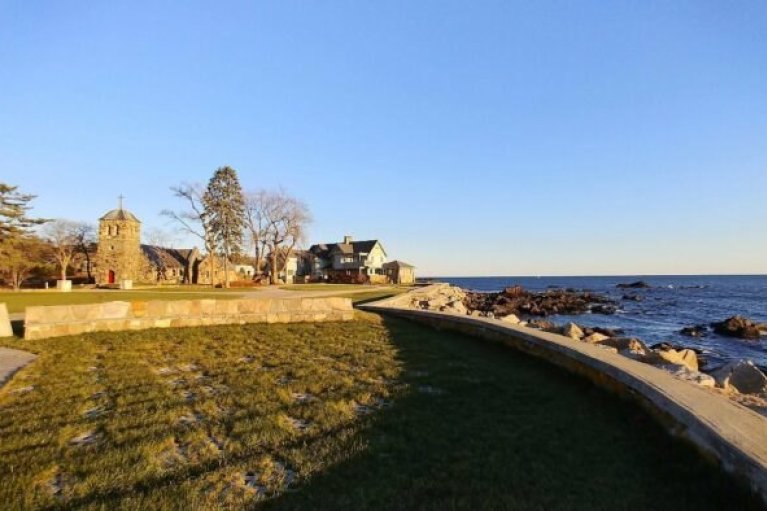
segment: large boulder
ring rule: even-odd
[[[569,337],[575,340],[579,340],[584,337],[584,333],[582,329],[576,324],[571,322],[566,325],[562,328],[562,335]]]
[[[695,352],[689,349],[678,350],[672,349],[658,350],[654,350],[654,354],[660,359],[659,362],[662,363],[683,366],[692,371],[698,371],[699,367],[697,355]]]
[[[585,342],[593,344],[601,343],[603,341],[610,338],[608,336],[598,332],[594,332],[587,336],[582,339]]]
[[[432,298],[427,301],[427,308],[430,310],[439,310],[447,305],[451,301],[449,297],[445,296],[439,296]]]
[[[739,359],[728,363],[719,369],[711,373],[716,381],[718,386],[727,389],[733,388],[741,393],[748,394],[758,394],[767,393],[767,376],[758,368],[754,365],[753,361],[745,359]]]
[[[644,361],[651,352],[644,342],[636,338],[614,337],[610,337],[597,344],[599,344],[612,347],[617,349],[619,353],[633,359]]]
[[[502,317],[499,319],[503,322],[511,324],[520,324],[521,320],[514,314],[509,314],[507,315]]]
[[[763,334],[764,326],[755,323],[751,320],[742,316],[737,315],[720,322],[712,323],[713,328],[716,333],[721,335],[746,339],[758,339]]]
[[[528,327],[534,328],[546,331],[553,331],[556,329],[556,325],[552,322],[548,320],[540,319],[534,319],[528,322]]]
[[[689,368],[684,366],[678,366],[670,372],[676,377],[703,387],[712,388],[716,387],[716,382],[713,377],[704,373]]]
[[[467,313],[467,309],[461,300],[455,300],[451,302],[440,308],[441,311],[464,315]]]

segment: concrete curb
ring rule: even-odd
[[[24,351],[8,348],[0,347],[0,388],[18,371],[37,358],[36,355]]]
[[[577,342],[563,336],[509,324],[493,319],[406,308],[400,306],[406,294],[359,306],[362,310],[396,316],[426,324],[438,329],[448,329],[500,343],[548,361],[589,379],[599,386],[637,401],[659,419],[672,434],[687,440],[697,447],[708,457],[718,462],[724,470],[747,483],[767,504],[767,418],[725,397],[711,393],[690,383],[675,378],[668,372],[586,343]]]

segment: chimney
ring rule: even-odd
[[[352,236],[348,235],[345,235],[344,238],[343,243],[346,244],[350,244],[353,240]]]

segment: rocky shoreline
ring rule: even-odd
[[[441,284],[412,294],[409,306],[416,309],[429,310],[496,319],[502,322],[559,334],[579,342],[584,342],[666,370],[678,378],[726,396],[767,416],[767,376],[749,359],[732,360],[720,367],[709,369],[696,350],[661,342],[648,347],[641,339],[625,336],[623,331],[588,327],[572,323],[557,325],[545,318],[550,315],[607,314],[614,314],[618,305],[609,298],[587,291],[553,289],[537,293],[516,286],[497,293],[484,293],[468,291],[448,284]],[[754,340],[767,333],[767,325],[757,324],[739,315],[710,325],[717,334]],[[695,336],[704,335],[708,328],[705,324],[683,329],[686,335]],[[636,284],[625,287],[640,287]]]

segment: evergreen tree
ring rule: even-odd
[[[214,235],[217,249],[224,259],[224,286],[229,288],[229,260],[231,255],[240,252],[243,238],[243,232],[245,225],[245,208],[243,195],[236,171],[228,166],[217,168],[208,184],[203,199],[206,218]],[[210,255],[215,257],[215,253]]]
[[[42,249],[43,245],[38,238],[30,234],[31,228],[48,220],[28,217],[28,212],[31,208],[30,203],[36,196],[18,192],[16,187],[0,182],[0,275],[17,290],[28,276],[31,269],[43,263],[45,258]]]
[[[27,213],[31,208],[30,202],[36,197],[30,194],[23,194],[17,191],[17,187],[0,182],[0,244],[21,235],[25,233],[32,227],[46,222],[46,219],[32,218],[28,217]]]

